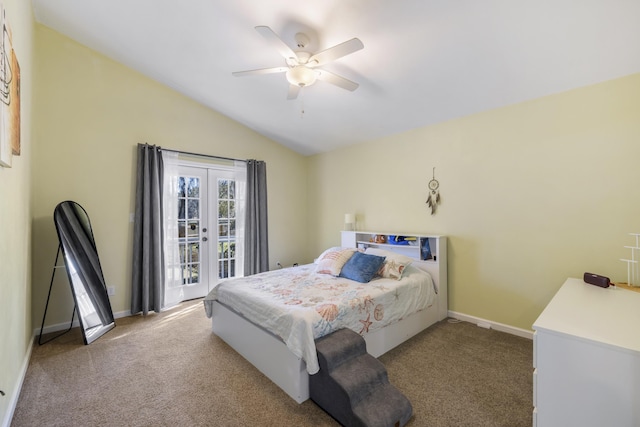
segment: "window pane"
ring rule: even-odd
[[[223,241],[222,248],[222,254],[221,259],[228,259],[229,257],[229,245],[228,241]]]
[[[229,188],[228,181],[226,180],[219,180],[218,183],[218,198],[221,199],[228,199],[229,197]]]
[[[179,177],[178,182],[178,197],[180,197],[184,198],[185,196],[185,181],[184,177]]]
[[[236,214],[235,213],[235,203],[234,201],[230,201],[229,204],[229,214],[228,218],[235,218]]]
[[[180,263],[183,264],[186,262],[186,244],[184,243],[180,243],[179,246]]]
[[[197,243],[190,243],[189,246],[190,253],[189,254],[191,263],[192,262],[199,262],[199,242]]]
[[[229,222],[230,228],[229,236],[234,237],[236,236],[236,221],[234,220],[230,220]]]
[[[229,254],[228,258],[234,258],[236,257],[235,250],[235,242],[229,242]]]
[[[233,259],[229,261],[229,277],[235,277],[235,260]]]
[[[228,203],[230,203],[226,201],[223,201],[219,202],[219,207],[218,218],[225,219],[223,218],[228,218],[228,210],[229,212]]]
[[[178,219],[185,219],[185,201],[184,199],[180,199],[178,202]]]
[[[191,283],[198,283],[199,281],[199,268],[200,264],[193,264],[192,267],[191,275],[192,281]]]
[[[188,236],[191,237],[198,237],[200,232],[199,221],[189,221],[188,230]]]
[[[228,224],[227,222],[220,222],[219,225],[219,236],[222,237],[228,237],[229,233],[229,229]]]
[[[199,178],[189,178],[188,185],[188,196],[196,198],[199,197]]]
[[[185,253],[185,263],[188,264],[191,262],[191,253],[192,253],[191,249],[191,245],[188,243],[186,244]]]
[[[229,180],[229,199],[234,199],[236,198],[235,193],[235,181],[231,180],[230,182]]]
[[[200,215],[199,214],[199,200],[188,200],[188,219],[198,219]]]
[[[220,261],[219,264],[219,277],[221,278],[225,278],[229,277],[228,266],[228,261]]]

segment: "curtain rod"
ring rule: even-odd
[[[162,151],[175,152],[175,153],[189,155],[203,157],[218,159],[232,161],[236,161],[247,162],[247,160],[243,159],[238,159],[226,157],[210,155],[190,152],[161,148]]]

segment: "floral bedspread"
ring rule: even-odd
[[[294,354],[304,360],[309,374],[315,374],[319,369],[314,340],[342,328],[349,328],[361,334],[372,332],[430,306],[435,298],[434,284],[429,274],[415,267],[409,266],[405,271],[401,280],[377,278],[368,283],[361,283],[347,279],[316,273],[314,263],[297,267],[287,268],[221,282],[209,293],[204,302],[207,317],[211,317],[211,301],[216,300],[228,306],[248,319],[280,337]]]

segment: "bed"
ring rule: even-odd
[[[318,371],[314,339],[345,327],[360,333],[367,341],[367,351],[376,358],[447,316],[446,267],[446,256],[438,257],[438,261],[413,259],[394,253],[393,248],[367,248],[354,244],[350,249],[344,246],[327,249],[314,263],[220,282],[206,297],[204,303],[207,316],[212,319],[212,331],[250,362],[299,404],[309,398],[308,377]],[[376,263],[383,259],[379,266],[362,264],[370,261]],[[370,279],[372,268],[376,274]],[[369,272],[360,277],[368,267]]]

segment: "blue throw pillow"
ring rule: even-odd
[[[359,252],[355,252],[351,258],[344,264],[339,276],[363,283],[367,283],[374,278],[385,260],[385,257],[366,254]]]

